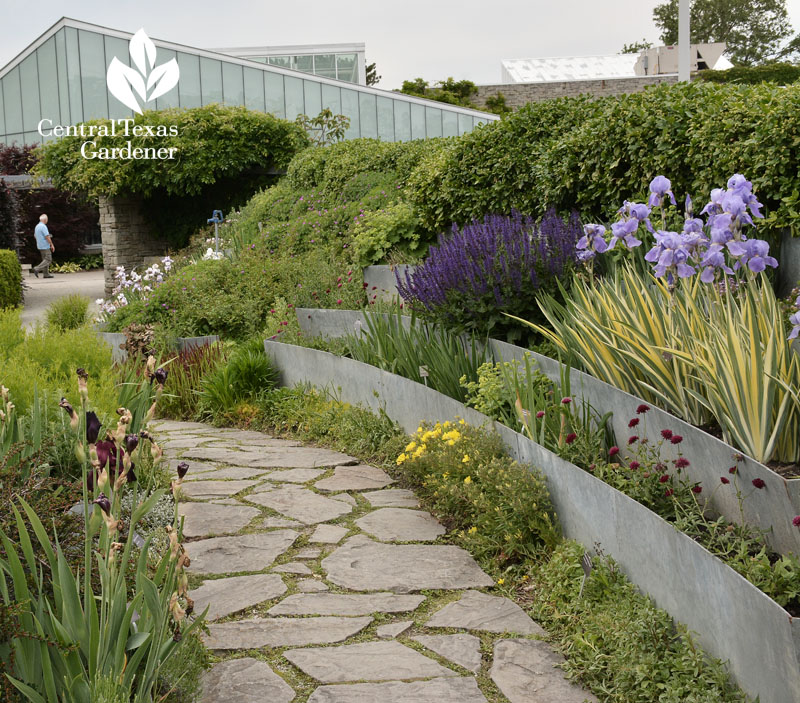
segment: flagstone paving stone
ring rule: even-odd
[[[233,505],[198,503],[180,501],[178,510],[180,515],[185,517],[183,532],[184,537],[191,538],[215,535],[223,535],[236,533],[248,524],[261,512],[257,509],[239,504]]]
[[[311,575],[312,573],[310,569],[304,564],[300,562],[289,562],[284,564],[273,567],[272,571],[280,573],[296,574],[301,575]]]
[[[363,630],[373,621],[372,617],[314,617],[310,618],[278,618],[242,620],[209,625],[209,634],[203,638],[208,649],[219,651],[224,650],[258,649],[264,647],[304,646],[314,644],[329,644],[341,642]]]
[[[412,491],[404,489],[385,489],[383,490],[362,493],[362,496],[374,507],[398,507],[419,508],[419,501]]]
[[[202,678],[203,693],[199,703],[218,703],[224,700],[239,703],[289,703],[296,697],[293,689],[264,662],[251,658],[241,658],[216,663]]]
[[[380,469],[365,464],[359,464],[348,466],[340,466],[335,469],[333,476],[323,479],[315,484],[315,488],[322,491],[358,491],[382,488],[395,482],[390,476]]]
[[[272,564],[276,558],[289,549],[300,533],[293,530],[285,529],[273,531],[226,537],[217,537],[190,543],[188,549],[191,560],[188,570],[194,573],[220,573],[251,572],[264,570]]]
[[[320,523],[340,517],[351,512],[353,507],[341,501],[335,501],[302,487],[289,484],[279,486],[262,488],[248,496],[247,500],[269,508],[308,525]]]
[[[299,579],[296,584],[298,591],[306,593],[311,593],[324,592],[329,590],[329,586],[320,580],[312,579]]]
[[[366,615],[378,612],[387,613],[412,612],[425,600],[425,596],[405,595],[397,595],[385,592],[361,595],[327,593],[290,595],[268,611],[270,615],[336,615],[349,616]]]
[[[255,485],[258,482],[250,480],[203,480],[201,481],[187,482],[183,483],[180,490],[183,495],[195,499],[203,500],[204,499],[228,497],[240,492]]]
[[[428,589],[455,589],[492,586],[494,582],[478,565],[468,552],[458,547],[449,545],[389,545],[375,542],[362,534],[348,539],[345,543],[322,561],[321,566],[327,573],[327,579],[336,585],[356,591],[390,590],[401,594]]]
[[[308,703],[488,703],[475,678],[458,673],[480,671],[483,663],[478,632],[541,636],[544,632],[513,601],[470,589],[494,587],[494,583],[465,550],[452,545],[426,544],[445,532],[433,516],[421,509],[413,491],[384,487],[393,481],[383,470],[360,463],[348,455],[246,430],[208,428],[198,423],[161,422],[157,437],[178,457],[169,459],[173,473],[181,460],[191,465],[181,492],[205,502],[179,501],[180,514],[184,516],[191,573],[226,576],[207,579],[191,592],[197,614],[209,606],[208,647],[232,658],[219,663],[204,675],[201,703],[290,703],[296,695],[279,675],[293,665],[321,683],[308,697]],[[494,643],[494,663],[486,656],[494,683],[512,703],[574,703],[598,700],[569,682],[555,665],[562,661],[544,641],[483,635],[486,646]],[[459,598],[428,617],[425,627],[450,627],[456,634],[429,634],[410,637],[426,654],[401,643],[415,625],[408,614],[424,604],[426,590],[454,590]],[[236,657],[245,650],[288,647],[283,664]],[[283,597],[291,586],[298,591],[270,607],[268,617],[246,617],[252,607]],[[295,551],[288,563],[273,565],[302,536],[311,544]],[[319,560],[323,574],[314,574],[302,560]],[[212,537],[208,535],[246,529],[249,534]],[[353,524],[347,518],[355,508],[360,512]],[[347,591],[331,594],[329,583]],[[243,499],[231,497],[253,487]],[[370,629],[375,613],[381,624]]]
[[[567,680],[558,666],[564,663],[564,658],[552,650],[545,642],[527,639],[510,639],[498,641],[495,645],[493,661],[490,676],[502,693],[509,699],[510,703],[524,703],[552,701],[554,703],[599,703],[597,698],[579,686]]]
[[[415,624],[414,621],[401,621],[399,622],[391,623],[377,627],[376,629],[376,633],[379,639],[392,639],[402,635],[412,628]]]
[[[332,647],[295,649],[284,652],[284,657],[305,673],[321,683],[343,683],[360,681],[377,682],[396,680],[409,680],[457,675],[456,673],[442,666],[431,659],[396,641],[378,641]]]
[[[287,588],[280,576],[273,574],[258,574],[254,575],[239,576],[205,581],[200,587],[189,592],[189,597],[194,600],[194,611],[201,614],[207,605],[209,609],[207,617],[209,621],[218,619],[265,601],[274,599],[286,592]]]
[[[264,476],[267,480],[275,482],[285,482],[302,484],[317,478],[325,473],[325,469],[309,469],[300,468],[298,469],[293,469],[273,471]]]
[[[448,635],[429,635],[417,636],[410,638],[421,644],[432,651],[474,673],[478,672],[481,666],[480,641],[478,637],[464,633]]]
[[[369,533],[381,541],[392,542],[432,541],[446,532],[445,528],[429,512],[400,508],[382,508],[369,513],[356,521],[356,525],[365,532]]]
[[[544,630],[538,625],[515,603],[508,598],[492,596],[473,590],[465,592],[460,600],[447,605],[426,622],[426,627],[442,627],[484,631],[499,633],[511,632],[529,635],[545,635]]]
[[[335,525],[320,524],[316,529],[309,539],[310,542],[328,544],[338,544],[341,540],[349,531],[349,529]]]
[[[486,699],[479,689],[475,678],[437,678],[426,681],[406,682],[395,682],[372,684],[327,685],[318,687],[308,700],[308,703],[487,703]]]
[[[212,434],[215,429],[210,426],[202,423],[167,420],[157,420],[152,423],[153,430],[156,432],[179,432],[183,433],[195,430],[203,432],[205,434]]]

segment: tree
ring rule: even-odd
[[[691,43],[726,42],[728,55],[733,63],[744,65],[756,65],[774,60],[782,55],[781,44],[792,35],[786,7],[786,0],[692,0],[690,11],[691,23]],[[679,0],[668,0],[654,8],[653,15],[655,24],[661,31],[661,40],[668,45],[678,44],[678,14]]]
[[[624,44],[620,52],[622,54],[638,54],[642,51],[650,48],[653,46],[652,42],[646,41],[644,38],[640,41],[634,42],[630,44]]]
[[[316,117],[310,118],[304,114],[299,114],[294,122],[305,129],[314,146],[323,146],[341,141],[350,125],[350,119],[344,115],[334,115],[329,108],[324,108]]]
[[[375,85],[381,80],[382,76],[377,74],[377,69],[376,64],[374,61],[373,63],[366,65],[366,83],[368,86]]]
[[[417,78],[413,80],[404,80],[399,92],[459,106],[477,108],[471,100],[477,94],[478,90],[476,86],[472,81],[466,80],[455,81],[451,76],[443,81],[437,81],[432,88],[428,82],[421,78]]]

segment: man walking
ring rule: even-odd
[[[49,267],[52,262],[52,254],[55,251],[51,236],[47,227],[48,217],[45,213],[39,217],[40,222],[35,226],[35,237],[37,246],[42,259],[41,263],[31,269],[31,273],[38,278],[39,272],[43,272],[43,278],[53,278],[53,275],[49,273]]]

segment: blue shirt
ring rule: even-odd
[[[41,222],[35,226],[35,236],[38,250],[50,249],[50,245],[45,238],[50,235],[47,226],[42,222]]]

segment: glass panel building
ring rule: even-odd
[[[181,72],[177,86],[146,105],[149,109],[188,108],[214,103],[242,105],[291,120],[301,113],[314,117],[324,108],[351,118],[346,138],[370,137],[393,141],[465,134],[480,124],[499,119],[495,115],[361,85],[360,72],[363,68],[363,52],[358,45],[332,45],[317,47],[288,47],[294,53],[242,57],[155,40],[157,51],[156,66],[175,58]],[[132,118],[134,113],[109,92],[105,74],[114,58],[131,67],[128,44],[132,34],[63,18],[0,71],[0,144],[32,144],[44,141],[37,128],[43,119],[54,125],[73,125],[93,118]],[[241,54],[259,49],[233,51]]]
[[[365,45],[361,43],[348,44],[308,45],[269,47],[218,48],[212,51],[240,58],[248,59],[259,63],[272,65],[346,82],[366,85]]]

